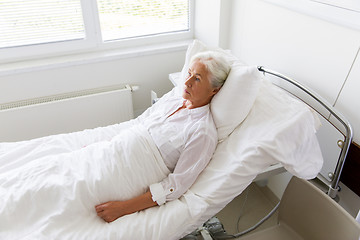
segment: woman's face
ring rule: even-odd
[[[185,86],[183,94],[183,98],[189,101],[188,108],[194,108],[203,106],[209,103],[214,95],[218,92],[219,89],[212,87],[209,78],[209,74],[204,64],[197,60],[191,65],[188,71],[188,75],[185,81]]]

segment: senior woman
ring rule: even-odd
[[[145,126],[155,143],[160,152],[165,164],[170,171],[169,176],[158,183],[150,185],[147,192],[134,198],[124,201],[110,201],[94,206],[98,216],[107,222],[111,222],[122,216],[129,214],[164,203],[178,198],[187,191],[199,175],[209,162],[216,147],[217,141],[217,135],[216,128],[211,115],[209,104],[214,95],[218,92],[229,74],[230,69],[230,65],[219,53],[210,51],[200,53],[194,56],[191,60],[187,76],[185,80],[182,96],[168,94],[161,98],[159,102],[139,116],[135,121]]]

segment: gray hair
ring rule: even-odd
[[[191,58],[190,65],[195,61],[199,61],[204,64],[206,68],[210,75],[209,78],[211,85],[215,88],[221,88],[224,83],[231,69],[230,64],[221,53],[214,51],[204,51],[206,52],[201,52],[196,54]]]

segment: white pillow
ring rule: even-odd
[[[235,128],[246,118],[253,105],[259,90],[260,84],[262,77],[256,66],[245,66],[234,63],[231,68],[231,70],[227,79],[220,91],[215,95],[211,102],[211,110],[215,124],[217,128],[219,140],[222,140],[232,133]]]
[[[210,48],[198,40],[194,40],[192,44],[189,45],[186,55],[185,63],[179,80],[178,85],[183,86],[183,82],[187,74],[190,62],[192,56],[199,52],[212,50],[222,53],[224,57],[228,60],[231,65],[231,70],[228,77],[220,91],[213,98],[210,105],[212,114],[218,133],[218,137],[220,141],[224,139],[232,133],[236,126],[238,126],[247,116],[254,102],[257,95],[262,77],[261,73],[258,71],[256,66],[247,66],[228,51],[218,48]]]

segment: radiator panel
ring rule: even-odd
[[[94,93],[78,97],[68,97],[64,99],[42,103],[7,109],[0,111],[0,142],[25,140],[44,136],[62,133],[66,133],[103,126],[105,126],[129,120],[133,117],[133,109],[132,96],[130,88],[125,88],[117,90],[111,90],[106,92]]]

